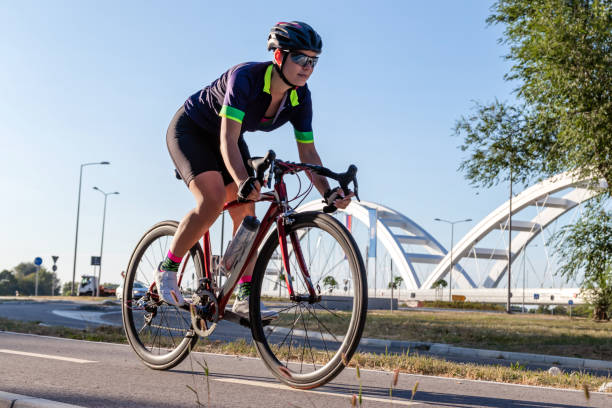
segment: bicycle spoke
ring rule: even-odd
[[[340,319],[344,319],[345,318],[337,314],[330,309],[324,306],[320,303],[317,304],[317,305],[322,308],[324,309],[336,317]]]
[[[303,371],[303,362],[305,349],[306,341],[303,340],[302,343],[302,353],[300,361],[300,373],[304,372]],[[306,328],[304,320],[302,313],[302,308],[300,304],[300,316],[303,318],[301,319],[304,326],[305,331],[306,329]]]
[[[311,356],[313,364],[313,367],[316,371],[316,366],[314,357],[311,344],[308,335],[308,331],[306,323],[304,317],[302,320],[304,328],[305,334],[305,338],[308,343],[309,349]],[[308,306],[305,306],[306,309],[308,309]]]
[[[329,333],[333,335],[325,326],[316,316],[316,313],[314,317],[317,322],[321,335],[321,339],[323,343],[326,353],[326,354],[329,359],[329,351],[327,346],[327,342],[326,342],[322,332],[321,329],[322,324],[323,326]],[[308,313],[309,312],[312,316],[312,312],[311,309],[307,306]]]
[[[294,323],[291,329],[290,330],[291,335],[290,338],[288,350],[287,361],[285,365],[287,368],[290,359],[291,353],[291,348],[293,341],[293,329],[299,318],[299,316],[297,316],[294,321]],[[297,309],[296,307],[294,314],[295,317],[297,314]]]

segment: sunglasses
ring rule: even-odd
[[[290,52],[289,55],[292,61],[297,64],[303,67],[307,67],[309,64],[313,69],[316,65],[319,57],[312,57],[304,54],[292,52]]]

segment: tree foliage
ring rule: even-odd
[[[323,282],[324,286],[328,288],[329,293],[332,293],[334,289],[336,289],[338,287],[338,283],[333,276],[327,275],[323,280]]]
[[[561,257],[566,261],[560,268],[559,272],[567,281],[574,279],[583,271],[585,276],[582,286],[582,294],[595,307],[594,314],[596,319],[609,320],[612,306],[612,242],[609,238],[612,233],[612,214],[602,209],[600,204],[595,200],[587,205],[585,212],[579,220],[573,225],[567,225],[560,229],[551,239]]]
[[[0,273],[0,295],[15,295],[17,290],[20,295],[35,295],[36,273],[37,267],[32,263],[27,263],[21,263],[12,269],[12,271],[4,270]],[[59,294],[60,287],[60,283],[55,273],[48,271],[42,266],[38,273],[38,295],[44,295]]]
[[[565,263],[560,272],[566,276],[577,276],[578,270],[584,270],[585,276],[582,286],[594,302],[612,302],[612,290],[609,295],[606,288],[612,285],[611,276],[591,262],[594,236],[604,243],[612,242],[612,229],[598,229],[596,220],[612,216],[603,203],[612,196],[612,0],[498,0],[486,22],[505,26],[500,42],[510,47],[506,57],[513,65],[503,78],[516,85],[515,92],[516,100],[513,104],[496,101],[486,104],[476,102],[471,114],[462,117],[455,123],[454,134],[464,137],[460,149],[467,154],[459,167],[473,186],[488,187],[509,180],[510,168],[513,174],[512,180],[525,184],[566,171],[573,172],[582,178],[592,180],[591,188],[598,188],[602,196],[592,204],[587,216],[574,226],[568,226],[562,235],[567,243],[557,241],[556,247]]]
[[[504,79],[516,84],[517,105],[496,101],[489,104],[476,103],[473,114],[459,119],[455,126],[455,134],[465,136],[461,149],[469,153],[460,167],[473,184],[487,187],[506,180],[511,161],[518,181],[528,182],[539,177],[551,175],[572,169],[587,178],[606,180],[608,196],[612,191],[612,0],[500,0],[493,6],[491,16],[486,20],[490,24],[501,24],[505,26],[504,34],[500,41],[510,47],[506,58],[514,63]]]
[[[396,290],[396,289],[400,288],[401,285],[403,281],[403,278],[400,276],[396,276],[392,278],[394,279],[388,283],[388,288]]]

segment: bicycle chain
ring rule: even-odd
[[[173,331],[182,332],[186,334],[187,333],[192,330],[188,330],[176,328],[172,328],[158,325],[151,324],[147,326],[149,327],[163,329],[170,330],[168,331]]]

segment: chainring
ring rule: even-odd
[[[215,331],[219,317],[219,307],[216,297],[210,291],[199,289],[192,297],[193,302],[190,305],[191,322],[193,330],[201,337],[207,337]]]

